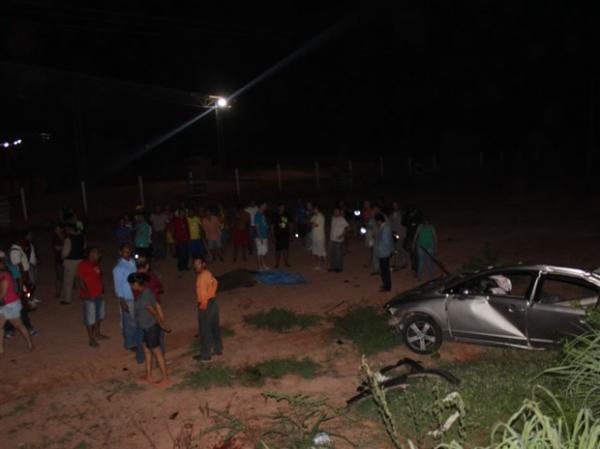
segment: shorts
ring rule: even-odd
[[[211,250],[220,249],[222,245],[221,244],[221,240],[208,240],[208,249]]]
[[[143,329],[143,341],[148,349],[152,349],[156,348],[160,346],[161,336],[161,329],[157,322],[156,324],[147,329]]]
[[[22,305],[20,299],[3,306],[0,306],[0,314],[7,320],[12,320],[19,319],[21,315]]]
[[[203,258],[206,254],[206,251],[202,240],[200,239],[193,239],[189,241],[189,248],[191,257],[194,258],[202,256]]]
[[[266,238],[256,238],[255,240],[256,246],[257,256],[263,256],[267,254],[268,250],[268,239]]]
[[[105,303],[103,297],[99,295],[99,297],[88,299],[83,299],[83,320],[85,326],[93,326],[97,322],[103,320],[105,317]]]
[[[323,239],[314,239],[313,238],[312,243],[311,251],[314,256],[321,257],[326,257],[325,240]]]

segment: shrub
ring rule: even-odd
[[[336,318],[334,322],[334,332],[339,336],[352,340],[356,345],[361,353],[365,355],[371,355],[383,351],[389,350],[399,344],[399,340],[394,337],[388,324],[385,316],[377,312],[374,307],[366,306],[351,309],[343,316]]]
[[[244,316],[244,321],[248,324],[260,329],[266,329],[281,332],[288,331],[297,328],[304,329],[319,324],[321,320],[320,316],[309,314],[299,314],[289,310],[278,308],[273,308],[268,311],[263,311],[250,315]]]

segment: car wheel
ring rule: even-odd
[[[407,319],[404,323],[402,331],[402,338],[407,347],[413,352],[421,354],[429,354],[435,352],[442,345],[442,333],[440,327],[429,317],[420,315],[416,315]]]

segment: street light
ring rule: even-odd
[[[231,106],[227,98],[222,96],[214,96],[212,95],[205,98],[205,107],[210,108],[215,110],[217,138],[217,150],[218,154],[217,157],[219,166],[221,170],[225,170],[227,160],[223,129],[223,120],[222,111],[230,108]]]

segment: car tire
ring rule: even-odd
[[[405,320],[402,327],[402,339],[406,346],[413,352],[420,354],[430,354],[436,352],[442,344],[443,338],[441,330],[434,320],[425,315],[413,315]]]

